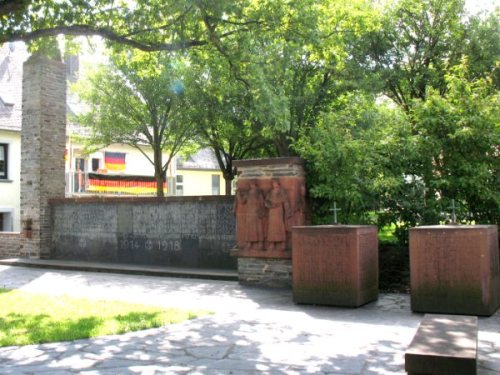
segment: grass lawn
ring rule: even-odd
[[[392,225],[387,225],[381,228],[379,231],[378,237],[380,242],[387,243],[395,244],[397,243],[397,239],[394,234],[396,228],[395,224],[390,224]]]
[[[105,335],[116,334],[158,327],[208,314],[208,312],[198,311],[197,312],[175,309],[165,309],[156,307],[112,301],[97,301],[59,296],[55,297],[14,290],[8,290],[0,288],[0,346],[23,345],[52,342],[68,341]]]

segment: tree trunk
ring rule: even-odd
[[[156,196],[159,197],[164,197],[164,189],[163,187],[165,179],[162,172],[158,173],[155,173],[156,183]]]
[[[163,184],[165,180],[165,175],[163,170],[162,151],[158,144],[153,144],[154,152],[154,158],[153,156],[156,184],[156,197],[164,197],[164,191]]]
[[[285,134],[279,134],[275,139],[274,141],[275,147],[277,154],[278,157],[284,157],[291,156],[290,143]]]
[[[231,195],[232,193],[232,182],[234,178],[226,179],[224,176],[225,182],[225,195]]]
[[[227,170],[223,172],[223,177],[225,181],[225,195],[231,195],[232,193],[232,182],[235,176],[234,170],[228,171]]]

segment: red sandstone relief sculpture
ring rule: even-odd
[[[268,209],[268,223],[266,241],[267,241],[269,250],[285,250],[286,236],[286,219],[290,217],[290,207],[286,191],[281,186],[278,180],[272,180],[272,189],[267,194],[265,200],[265,205]]]
[[[292,226],[305,225],[306,189],[303,180],[299,181],[287,178],[261,179],[244,179],[239,181],[235,199],[234,210],[237,225],[236,230],[237,248],[242,251],[282,251],[289,250]]]
[[[306,219],[306,212],[305,214],[306,206],[306,188],[304,183],[301,182],[298,194],[296,196],[295,202],[293,203],[291,215],[287,221],[287,231],[290,231],[293,226],[300,226],[305,225]]]
[[[263,220],[266,214],[264,203],[264,196],[262,192],[257,186],[257,182],[252,180],[248,190],[237,189],[235,198],[234,211],[237,221],[237,239],[238,247],[244,249],[248,249],[263,250],[264,240]]]
[[[256,181],[250,181],[250,188],[247,194],[247,205],[248,203],[246,219],[247,219],[245,231],[246,239],[246,248],[249,249],[254,248],[258,250],[263,250],[264,236],[262,221],[265,215],[264,198],[262,191],[257,186]]]
[[[236,218],[236,232],[237,248],[245,248],[246,233],[245,235],[246,225],[246,210],[247,196],[246,192],[239,188],[236,190],[233,211]]]

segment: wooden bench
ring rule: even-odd
[[[477,345],[478,319],[474,316],[466,316],[426,314],[405,354],[405,369],[409,375],[462,375],[477,375]]]

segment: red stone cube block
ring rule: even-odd
[[[292,274],[293,296],[294,302],[299,303],[354,307],[363,305],[378,298],[378,232],[376,226],[351,225],[328,225],[324,226],[311,226],[293,227],[292,232]]]
[[[468,315],[480,315],[491,316],[500,306],[500,279],[498,237],[497,227],[493,225],[466,225],[462,226],[454,225],[446,226],[423,226],[410,229],[410,237],[411,306],[413,311]]]

